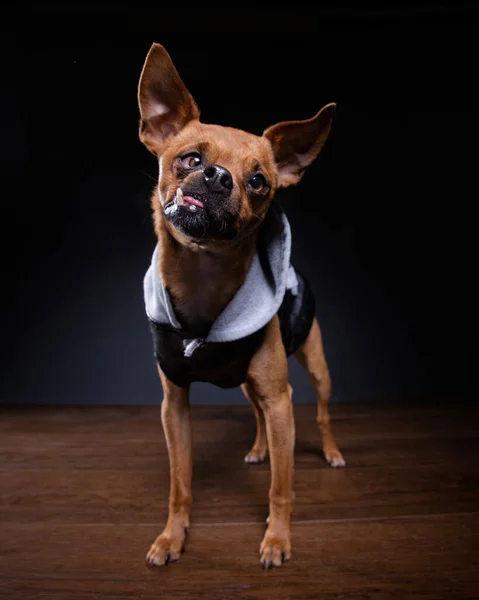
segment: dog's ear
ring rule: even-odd
[[[320,152],[329,134],[336,107],[336,103],[330,103],[323,107],[312,119],[300,121],[288,121],[279,123],[270,127],[264,131],[263,136],[267,138],[272,146],[278,170],[279,179],[278,183],[279,187],[286,187],[299,182],[306,167],[310,165]]]
[[[138,100],[141,117],[139,135],[142,142],[155,154],[161,151],[162,144],[169,137],[178,133],[189,121],[199,118],[199,111],[191,95],[182,81],[168,53],[162,45],[154,43],[151,47],[145,60],[138,87]]]

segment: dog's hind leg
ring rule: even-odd
[[[251,404],[254,410],[256,419],[256,439],[250,451],[246,455],[244,459],[246,463],[258,463],[263,462],[266,456],[268,448],[267,441],[265,420],[263,411],[253,389],[249,384],[245,383],[241,387],[244,394]]]
[[[324,353],[320,328],[316,317],[313,321],[310,332],[306,340],[295,355],[301,365],[306,369],[317,396],[317,422],[322,435],[322,448],[325,458],[330,465],[334,467],[341,467],[345,466],[345,461],[334,439],[331,428],[328,404],[331,392],[331,381],[329,371]]]

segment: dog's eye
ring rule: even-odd
[[[249,180],[249,184],[252,189],[256,192],[259,192],[264,190],[267,186],[267,182],[265,178],[261,173],[257,173]]]
[[[190,169],[195,168],[201,165],[201,158],[200,154],[195,152],[191,152],[181,157],[180,160],[181,164],[185,167]]]

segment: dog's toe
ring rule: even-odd
[[[244,461],[245,463],[252,464],[256,464],[264,462],[266,455],[266,450],[261,450],[254,448],[252,448],[250,452],[245,456]]]
[[[264,462],[265,458],[265,455],[261,455],[250,453],[249,453],[244,457],[244,462],[250,464],[256,464]]]
[[[166,565],[170,562],[176,562],[180,557],[181,553],[184,549],[184,539],[175,539],[165,534],[161,534],[152,545],[146,557],[146,563],[149,567]]]
[[[291,553],[290,543],[288,539],[281,539],[272,535],[267,531],[260,547],[260,562],[264,569],[268,569],[275,567],[280,567],[284,561],[289,560]]]

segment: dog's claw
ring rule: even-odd
[[[245,456],[244,461],[245,463],[250,464],[258,464],[264,462],[266,454],[264,453],[257,452],[252,450]]]

